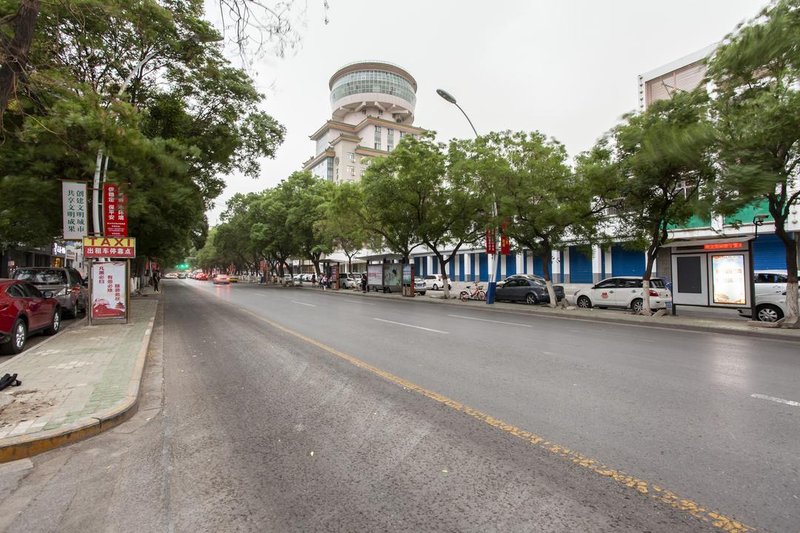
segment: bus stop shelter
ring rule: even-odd
[[[752,236],[707,240],[697,240],[675,241],[665,245],[671,251],[672,289],[673,302],[672,313],[677,314],[677,306],[688,306],[718,308],[751,308],[755,320],[754,286]]]

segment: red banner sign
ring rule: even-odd
[[[103,187],[104,225],[106,236],[117,237],[128,237],[128,230],[126,204],[127,204],[125,196],[120,190],[118,185],[105,183]]]
[[[509,255],[510,253],[510,240],[508,236],[504,234],[502,235],[501,236],[501,252],[499,252],[503,255]]]
[[[489,228],[486,232],[486,252],[491,255],[496,253],[497,249],[496,248],[496,242],[495,231]]]

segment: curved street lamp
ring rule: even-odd
[[[486,295],[486,304],[493,304],[495,300],[496,288],[496,275],[497,267],[499,263],[499,259],[497,247],[495,245],[495,251],[493,255],[488,256],[489,280],[488,289]],[[479,135],[472,122],[464,110],[459,106],[455,97],[443,89],[436,89],[438,95],[448,102],[456,106],[463,114],[472,128],[477,139]],[[496,199],[492,204],[492,215],[495,219],[498,213]]]

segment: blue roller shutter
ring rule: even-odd
[[[787,270],[786,257],[784,244],[777,235],[770,234],[760,235],[754,242],[754,270]]]
[[[516,253],[511,253],[506,256],[506,276],[510,276],[516,274]]]
[[[465,275],[465,256],[464,254],[460,254],[456,257],[458,258],[459,270],[459,281],[464,281],[466,280]]]
[[[418,277],[422,275],[421,272],[421,260],[419,257],[415,257],[414,260],[414,267],[415,277]]]
[[[592,266],[591,257],[582,252],[576,247],[570,247],[569,263],[570,273],[570,283],[592,283],[593,279],[592,272]]]
[[[434,274],[438,274],[439,272],[439,266],[438,261],[436,257],[431,257],[432,269],[431,273]]]
[[[629,250],[620,245],[614,245],[611,250],[612,258],[612,277],[621,276],[642,276],[645,269],[645,259],[643,251],[633,250]]]
[[[536,255],[538,256],[534,256],[533,263],[533,274],[543,276],[544,274],[543,262],[541,256]]]
[[[450,259],[452,260],[448,263],[448,275],[449,279],[454,280],[455,276],[455,260]]]
[[[489,281],[488,272],[488,258],[486,253],[479,253],[479,267],[480,265],[479,280],[482,281]]]

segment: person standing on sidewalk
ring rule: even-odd
[[[159,285],[160,275],[159,271],[154,269],[152,272],[152,282],[154,290],[154,292],[159,292]]]
[[[362,292],[365,293],[367,292],[367,274],[362,272],[360,281],[361,287]]]

